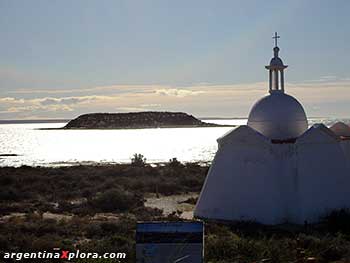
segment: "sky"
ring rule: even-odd
[[[308,117],[350,117],[350,0],[296,0],[286,1],[184,0],[35,0],[31,1],[9,0],[0,0],[0,119],[28,119],[73,118],[83,113],[98,112],[163,111],[184,111],[198,117],[247,117],[254,102],[268,92],[268,73],[264,67],[272,58],[273,34],[276,30],[281,37],[279,43],[281,59],[289,66],[285,73],[286,91],[297,98],[303,105]]]

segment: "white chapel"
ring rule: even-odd
[[[350,127],[343,123],[337,123],[329,128],[322,124],[316,124],[309,127],[304,109],[297,99],[285,93],[284,80],[284,71],[287,67],[279,56],[278,37],[276,32],[272,59],[266,68],[269,72],[269,94],[257,101],[250,111],[247,125],[240,126],[218,139],[218,150],[212,163],[195,209],[194,215],[198,218],[230,221],[251,220],[266,224],[317,222],[322,216],[335,209],[350,208]]]

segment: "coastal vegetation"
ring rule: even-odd
[[[188,193],[199,193],[209,168],[207,164],[191,163],[181,163],[175,158],[164,164],[147,164],[144,156],[135,154],[131,164],[59,167],[33,167],[23,166],[18,168],[8,167],[0,168],[0,252],[23,251],[49,251],[56,247],[72,251],[75,250],[104,253],[118,250],[127,253],[127,259],[120,262],[134,262],[135,250],[135,229],[137,221],[160,220],[184,220],[179,211],[166,215],[159,209],[145,206],[145,201],[148,195],[165,196],[184,195]],[[318,224],[299,226],[287,224],[276,226],[261,225],[255,222],[237,222],[233,224],[227,224],[216,222],[206,222],[205,245],[205,260],[212,263],[251,262],[350,262],[350,214],[348,210],[338,210],[324,216]],[[183,202],[194,205],[196,198],[189,198]],[[106,260],[100,262],[117,262],[119,261]]]

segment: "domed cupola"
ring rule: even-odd
[[[270,65],[266,66],[269,71],[269,92],[270,94],[257,101],[251,110],[248,119],[248,126],[256,130],[265,136],[273,140],[285,140],[294,139],[298,137],[307,130],[308,126],[306,115],[302,105],[292,96],[285,94],[284,89],[284,71],[288,66],[283,64],[283,61],[278,57],[279,49],[276,42],[279,37],[276,32],[273,38],[275,39],[274,56],[270,61]]]

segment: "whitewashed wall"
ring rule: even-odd
[[[241,126],[225,135],[218,140],[219,148],[208,174],[195,210],[195,216],[201,218],[228,220],[254,220],[267,224],[274,224],[286,222],[300,223],[317,221],[320,216],[330,210],[343,207],[350,207],[350,195],[346,193],[350,184],[349,155],[346,155],[344,149],[350,153],[350,144],[341,143],[329,129],[322,125],[312,127],[306,132],[293,144],[273,144],[265,137],[248,126]]]

